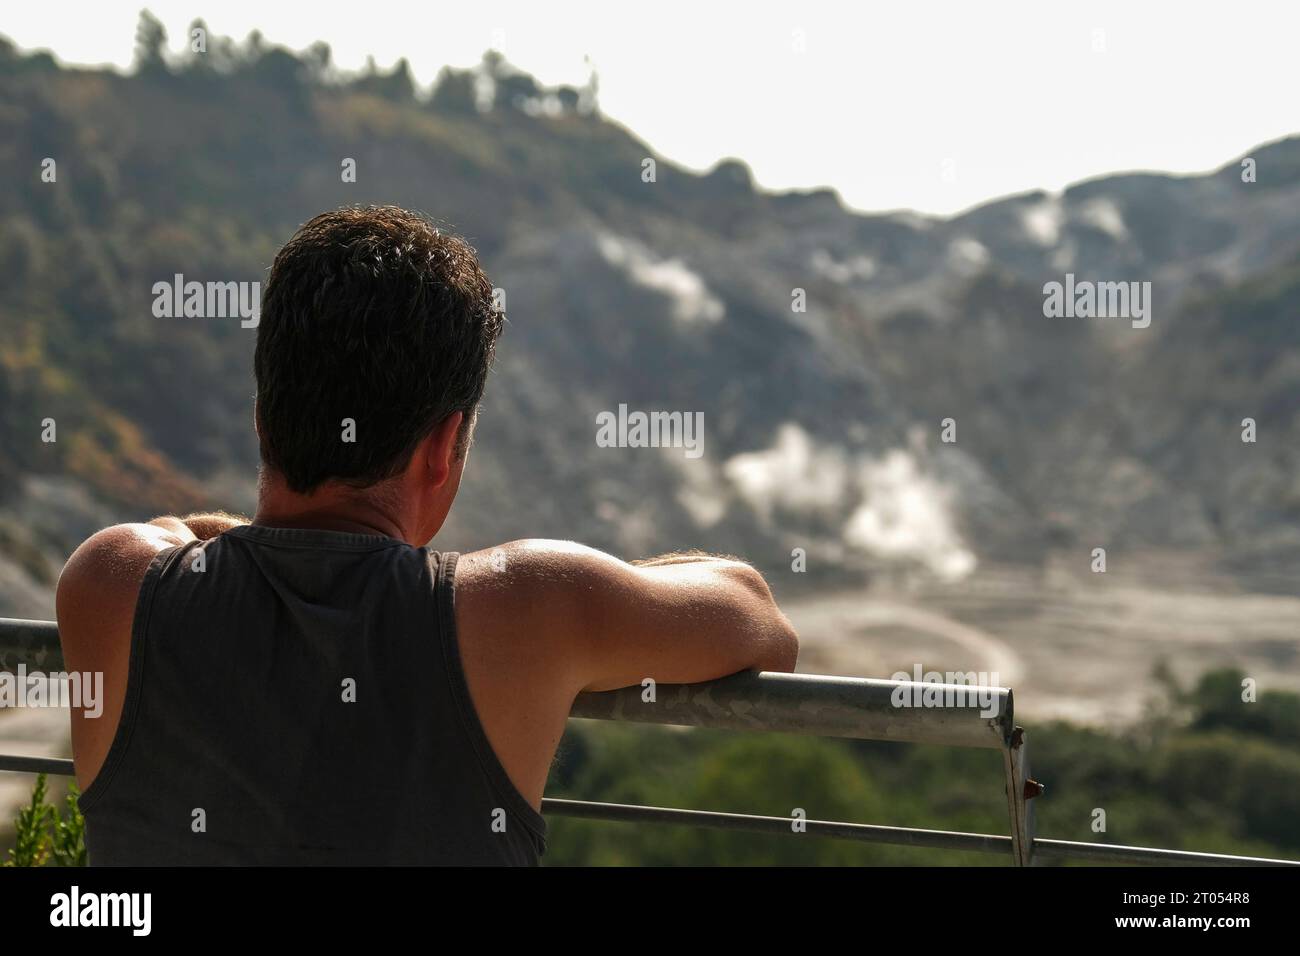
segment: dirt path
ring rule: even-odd
[[[990,675],[990,681],[1004,687],[1019,683],[1025,671],[1020,657],[1008,643],[979,628],[915,605],[866,598],[862,593],[844,593],[801,601],[784,608],[806,643],[801,670],[815,671],[811,664],[822,661],[832,663],[839,672],[857,662],[875,672],[860,676],[890,676],[896,669],[912,673],[916,664],[927,670],[981,671]],[[908,646],[921,650],[932,646],[943,653],[937,656],[904,661],[897,652]],[[883,633],[893,637],[888,649],[875,639]],[[890,674],[880,673],[883,666],[890,666]]]

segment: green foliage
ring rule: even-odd
[[[740,735],[714,731],[576,724],[565,739],[547,794],[611,802],[765,815],[793,821],[796,808],[808,819],[896,825],[923,825],[939,812],[962,828],[995,829],[1006,823],[998,763],[989,753],[872,747],[840,741],[779,734]],[[800,833],[764,834],[680,826],[594,822],[551,817],[548,865],[868,865],[1000,862],[972,854],[936,854],[908,848],[863,844]]]
[[[16,867],[44,866],[49,855],[46,822],[51,808],[46,804],[47,786],[46,775],[40,774],[37,780],[29,805],[21,810],[15,822],[15,847],[9,851],[9,858],[4,865]]]
[[[29,804],[20,811],[15,823],[15,846],[9,850],[8,858],[3,865],[7,867],[67,866],[86,866],[87,854],[84,840],[85,821],[77,805],[78,788],[72,783],[61,807],[47,803],[48,787],[46,774],[39,774]]]
[[[1042,837],[1277,857],[1300,857],[1300,748],[1289,721],[1300,696],[1270,691],[1253,704],[1240,700],[1240,676],[1231,670],[1208,673],[1190,693],[1165,680],[1166,701],[1155,709],[1151,724],[1116,730],[1086,728],[1059,722],[1032,726],[1028,739],[1032,774],[1049,788],[1036,803],[1037,830]],[[551,779],[548,795],[590,800],[790,817],[794,807],[805,809],[807,818],[938,829],[1006,833],[1008,824],[1000,760],[991,752],[768,735],[745,735],[584,723],[569,730]],[[768,835],[655,824],[625,824],[551,817],[548,865],[1004,865],[1007,861],[987,855],[857,844],[796,834]],[[1093,832],[1094,810],[1106,811],[1106,832]]]
[[[1242,701],[1244,674],[1237,669],[1225,669],[1206,673],[1186,699],[1187,705],[1195,710],[1192,728],[1198,730],[1223,730],[1243,732],[1277,741],[1288,740],[1300,744],[1300,695],[1286,694],[1263,694],[1254,702]]]
[[[165,74],[167,70],[165,59],[167,36],[165,27],[149,10],[141,10],[136,31],[135,59],[137,68],[143,74]]]

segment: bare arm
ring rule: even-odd
[[[798,648],[797,634],[776,604],[762,574],[736,558],[701,555],[671,555],[631,565],[595,552],[583,559],[584,573],[589,577],[580,640],[584,643],[579,656],[588,678],[583,690],[603,690],[636,684],[647,678],[670,683],[694,683],[745,670],[794,671]]]
[[[659,683],[694,683],[746,670],[793,671],[798,649],[797,637],[758,572],[738,560],[698,554],[670,555],[633,564],[571,542],[528,540],[463,555],[456,574],[455,603],[460,654],[473,701],[492,746],[515,785],[537,808],[552,760],[577,693],[636,685],[649,678]]]
[[[646,678],[667,683],[704,681],[747,669],[793,671],[799,643],[792,626],[777,606],[765,581],[755,569],[737,559],[690,552],[630,563],[593,549],[567,542],[521,541],[464,557],[471,580],[485,591],[496,591],[498,606],[515,605],[512,621],[527,620],[554,660],[563,662],[573,691],[610,689],[639,683]]]
[[[109,750],[123,705],[130,650],[132,623],[139,589],[150,562],[158,552],[194,540],[192,533],[186,538],[167,527],[152,523],[115,525],[95,533],[74,552],[61,573],[56,592],[56,612],[61,643],[67,670],[102,675],[102,709],[97,715],[75,707],[71,711],[71,731],[76,777],[83,791],[96,776]]]

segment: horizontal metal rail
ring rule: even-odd
[[[1004,748],[1013,729],[1014,703],[1010,689],[807,675],[749,672],[698,685],[659,685],[651,690],[640,686],[579,696],[572,711],[573,717],[740,730],[776,731],[811,735],[998,749]],[[55,623],[0,618],[0,670],[16,671],[19,664],[48,673],[65,669]],[[951,702],[942,707],[920,706],[922,694],[945,695]]]
[[[791,818],[550,798],[542,800],[542,811],[545,815],[616,822],[691,826],[774,835],[795,835]],[[1078,842],[1035,838],[1032,849],[1036,860],[1088,860],[1096,862],[1192,866],[1300,866],[1300,861],[1205,853],[1155,848]],[[872,825],[808,819],[799,826],[808,835],[870,843],[936,849],[1004,854],[1012,849],[1012,837],[1000,835]],[[72,776],[74,763],[68,759],[0,756],[0,770]]]
[[[64,670],[63,655],[55,622],[0,618],[0,671],[16,672],[20,664],[25,664],[27,668],[47,671]]]
[[[1012,828],[1010,836],[811,820],[801,822],[807,834],[872,843],[1005,854],[1010,851],[1018,865],[1034,858],[1144,864],[1225,866],[1300,865],[1295,861],[1044,839],[1034,836],[1025,805],[1035,786],[1024,778],[1022,732],[1014,726],[1013,693],[1008,689],[803,675],[745,673],[698,685],[662,685],[580,695],[571,713],[574,718],[628,721],[668,725],[807,734],[821,736],[999,749],[1006,764]],[[549,798],[542,801],[544,814],[609,821],[686,825],[774,834],[795,834],[791,818],[614,804]],[[0,619],[0,671],[16,671],[20,664],[47,674],[65,669],[55,623]],[[58,758],[0,755],[0,771],[72,775],[72,761]],[[900,701],[915,704],[922,692],[952,697],[944,706],[900,706]],[[973,700],[972,690],[987,696]]]
[[[618,822],[670,824],[780,835],[794,835],[791,818],[639,806],[548,798],[543,800],[543,812],[551,815]],[[1093,860],[1098,862],[1205,866],[1300,866],[1300,861],[1250,857],[1119,845],[1097,844],[1035,838],[1032,845],[1035,859]],[[864,842],[928,848],[1005,854],[1013,848],[1010,836],[810,820],[800,822],[806,834]]]
[[[13,755],[0,755],[0,771],[8,771],[25,773],[72,776],[74,772],[72,760],[64,758],[40,757]]]
[[[993,749],[1004,749],[1013,730],[1013,697],[1010,689],[796,674],[748,672],[697,685],[658,685],[651,700],[647,689],[639,686],[579,696],[571,713],[572,717],[737,730],[750,730]],[[941,707],[920,705],[922,693],[948,695],[950,702]],[[988,695],[981,701],[974,700],[977,694]]]

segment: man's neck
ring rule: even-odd
[[[364,520],[323,511],[305,511],[294,513],[269,512],[260,507],[251,524],[258,526],[312,529],[375,535],[394,538],[406,541],[407,537],[395,523],[374,519]]]
[[[402,514],[397,502],[382,494],[369,494],[337,486],[323,486],[306,495],[290,491],[280,479],[264,475],[260,484],[258,508],[252,523],[261,526],[328,530],[390,537],[418,546],[412,521]]]

